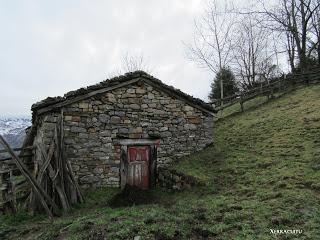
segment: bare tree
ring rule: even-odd
[[[122,71],[127,72],[132,72],[136,71],[141,70],[141,71],[150,72],[150,70],[143,55],[143,54],[132,55],[127,52],[122,57],[122,65],[121,67]]]
[[[269,84],[270,79],[272,79],[278,77],[283,73],[277,64],[274,64],[273,60],[270,56],[269,58],[266,58],[261,61],[258,66],[259,82],[268,82]]]
[[[145,58],[142,53],[138,54],[132,54],[128,52],[125,53],[121,55],[121,66],[113,71],[107,75],[107,78],[111,78],[130,72],[138,71],[138,70],[150,73],[152,72],[149,66],[146,62]]]
[[[290,32],[286,31],[284,32],[285,34],[286,42],[285,46],[291,71],[292,73],[295,69],[296,55],[296,43],[293,36]]]
[[[188,51],[188,57],[195,62],[201,67],[209,70],[216,75],[221,69],[226,68],[231,61],[232,42],[232,38],[234,23],[234,16],[227,5],[219,6],[217,0],[213,0],[208,5],[203,16],[194,23],[195,29],[194,39],[192,44],[187,45]],[[221,98],[224,98],[223,87],[223,81],[220,81],[221,87]]]
[[[313,45],[316,53],[315,55],[317,56],[317,62],[319,66],[320,64],[320,7],[318,7],[314,13],[312,17],[312,22],[311,33],[314,35],[309,40],[311,44],[311,49]],[[314,3],[319,5],[320,1],[320,0],[315,0]]]
[[[264,29],[260,28],[260,27],[251,14],[246,14],[238,24],[238,34],[236,38],[233,50],[233,57],[234,61],[233,66],[237,77],[240,78],[241,84],[243,88],[251,88],[257,85],[258,81],[261,80],[260,75],[263,74],[265,75],[269,70],[266,69],[270,67],[270,62],[272,58],[271,52],[268,48],[269,32]]]
[[[310,32],[312,25],[312,21],[313,17],[319,9],[319,0],[277,0],[275,6],[267,6],[266,1],[264,0],[259,0],[262,5],[263,11],[257,11],[265,17],[263,20],[267,25],[275,30],[285,32],[287,40],[287,50],[289,57],[291,68],[295,58],[295,53],[297,53],[298,61],[301,69],[305,69],[307,66],[308,59],[311,55],[313,51],[317,46],[317,41],[313,42],[313,44],[309,44],[311,39]]]

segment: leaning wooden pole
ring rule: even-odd
[[[57,119],[56,125],[54,129],[53,137],[48,147],[42,142],[37,142],[35,143],[39,159],[36,163],[38,171],[35,173],[35,177],[39,185],[45,189],[47,193],[64,212],[66,212],[70,209],[72,204],[77,203],[82,203],[84,200],[81,190],[78,184],[70,163],[65,156],[63,115],[63,111],[62,109],[61,114]]]
[[[48,205],[48,202],[50,205],[53,209],[55,214],[58,214],[59,212],[58,206],[55,203],[42,188],[38,183],[34,177],[30,173],[27,168],[17,155],[14,152],[9,145],[1,135],[0,136],[0,142],[3,146],[8,152],[11,155],[14,162],[17,166],[20,171],[26,178],[27,179],[34,190],[45,210],[50,218],[52,218],[53,214]]]

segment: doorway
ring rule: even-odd
[[[156,184],[156,176],[157,154],[157,146],[160,141],[145,139],[128,139],[119,141],[121,145],[120,160],[121,161],[120,172],[121,188],[123,188],[127,185],[134,186],[142,189],[146,189],[153,188]]]

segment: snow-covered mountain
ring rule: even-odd
[[[20,147],[23,142],[25,135],[25,129],[31,125],[31,119],[26,117],[0,117],[0,133],[8,142],[12,147]]]

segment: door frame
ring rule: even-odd
[[[120,139],[118,140],[120,147],[120,185],[121,189],[123,189],[127,183],[128,161],[127,157],[127,152],[128,146],[150,146],[149,167],[148,165],[149,173],[149,188],[153,188],[156,186],[157,172],[157,146],[159,145],[160,141],[159,139]]]

